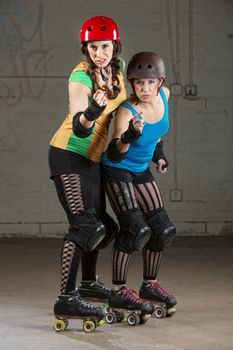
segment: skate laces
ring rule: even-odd
[[[127,299],[138,304],[142,304],[143,302],[143,300],[137,296],[135,291],[134,290],[125,288],[120,291],[122,295],[123,298],[126,299]]]
[[[105,286],[102,282],[98,281],[97,281],[94,283],[102,289],[106,291],[107,292],[109,292],[109,288],[105,287]]]
[[[76,301],[81,305],[89,309],[91,309],[95,308],[95,306],[87,302],[80,298],[80,296],[74,296],[72,297],[74,301]]]
[[[149,285],[151,288],[152,289],[156,291],[161,295],[166,297],[170,296],[167,291],[162,288],[158,282],[150,282]]]

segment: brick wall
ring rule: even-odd
[[[0,121],[0,155],[1,159],[0,176],[0,236],[62,236],[66,228],[66,218],[58,202],[49,174],[47,162],[47,151],[50,138],[65,116],[68,104],[67,93],[67,81],[68,75],[81,58],[78,41],[80,27],[85,19],[93,15],[103,14],[114,18],[119,25],[124,48],[123,57],[127,63],[134,53],[144,50],[150,50],[160,53],[164,59],[167,67],[167,78],[166,85],[171,89],[170,110],[171,125],[169,134],[164,138],[165,149],[170,165],[168,173],[156,177],[163,196],[166,208],[177,228],[179,234],[192,235],[233,235],[233,168],[232,164],[233,96],[233,29],[232,24],[233,2],[226,0],[179,0],[112,1],[102,0],[98,1],[56,0],[27,1],[3,0],[0,4]]]

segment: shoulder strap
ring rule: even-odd
[[[121,106],[122,107],[124,107],[130,110],[133,115],[136,115],[138,112],[133,108],[131,104],[130,104],[126,101],[122,103]]]
[[[159,91],[163,101],[165,109],[165,112],[169,111],[168,110],[168,103],[164,90],[163,92],[163,88],[159,88],[161,89]]]
[[[169,103],[168,102],[164,91],[163,90],[162,86],[159,91],[161,96],[164,103],[165,104]]]

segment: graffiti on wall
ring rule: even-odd
[[[48,75],[48,65],[52,57],[52,52],[53,46],[45,47],[43,37],[43,28],[44,8],[42,4],[39,4],[37,9],[35,18],[31,21],[32,25],[28,26],[28,23],[20,23],[19,19],[12,13],[8,12],[5,14],[4,23],[0,25],[1,37],[2,39],[0,44],[3,57],[3,61],[5,69],[3,73],[1,69],[0,80],[0,98],[7,106],[15,106],[24,98],[28,98],[39,99],[43,94],[46,87],[46,79]]]

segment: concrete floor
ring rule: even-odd
[[[113,350],[119,349],[126,350],[156,349],[163,350],[229,350],[233,348],[233,238],[229,237],[197,238],[177,237],[173,246],[165,252],[160,274],[160,280],[164,287],[176,295],[178,302],[176,315],[172,318],[158,319],[151,318],[145,325],[131,327],[124,323],[112,325],[104,325],[91,334],[87,334],[81,331],[81,320],[72,320],[67,330],[61,333],[55,333],[50,326],[54,320],[52,309],[59,287],[60,272],[59,265],[61,239],[12,239],[0,238],[0,350],[7,350],[51,350],[81,349],[88,350],[106,349]],[[128,287],[138,290],[141,282],[142,264],[141,254],[138,252],[133,255],[130,266],[128,282]],[[110,260],[111,248],[100,253],[98,268],[101,280],[110,286]]]

